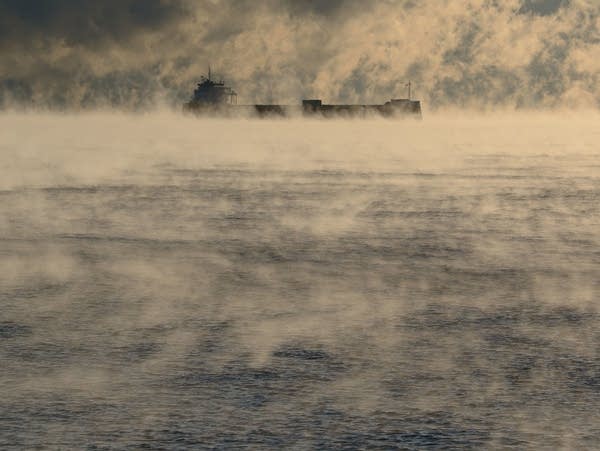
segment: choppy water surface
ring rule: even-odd
[[[600,446],[600,333],[597,301],[600,285],[600,183],[593,125],[562,134],[540,121],[511,133],[507,124],[441,124],[333,123],[334,138],[310,138],[311,132],[327,133],[327,124],[275,123],[290,130],[270,139],[265,123],[239,123],[242,136],[215,135],[231,125],[213,124],[182,138],[183,127],[146,130],[141,117],[130,128],[148,131],[122,140],[110,136],[109,128],[127,136],[127,127],[94,125],[90,119],[2,118],[5,124],[15,120],[16,133],[50,121],[55,125],[17,141],[3,134],[2,174],[5,180],[0,196],[0,447],[5,448],[95,449],[234,448],[324,449],[463,448],[592,448]],[[250,142],[261,159],[257,164],[251,151],[235,153],[232,146]],[[77,120],[99,130],[91,136],[79,130]],[[363,132],[379,127],[383,136],[372,140]],[[185,147],[185,154],[171,153],[160,146]]]

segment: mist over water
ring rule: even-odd
[[[600,441],[600,330],[597,304],[600,261],[598,114],[530,114],[475,116],[441,114],[419,121],[217,120],[183,118],[170,113],[145,115],[22,115],[6,113],[0,116],[0,387],[0,448],[98,449],[231,448],[243,446],[286,449],[325,448],[592,448]]]

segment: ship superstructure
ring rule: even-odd
[[[194,91],[192,99],[186,104],[187,109],[191,110],[209,108],[219,108],[225,106],[237,104],[237,94],[232,88],[225,85],[224,81],[218,81],[212,80],[210,67],[206,78],[204,75]]]
[[[232,115],[238,113],[245,113],[254,114],[260,117],[271,116],[298,116],[296,115],[331,117],[368,117],[374,115],[389,117],[412,117],[421,118],[421,101],[411,99],[411,83],[407,83],[408,91],[408,98],[398,99],[392,99],[382,104],[323,104],[320,99],[303,100],[301,105],[258,104],[252,105],[237,105],[237,94],[232,88],[225,85],[224,81],[214,81],[211,77],[211,71],[209,67],[208,77],[202,76],[195,90],[192,98],[184,106],[184,111],[201,114],[218,112],[219,114]]]

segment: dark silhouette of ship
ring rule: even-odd
[[[203,76],[194,91],[193,97],[184,105],[184,111],[198,114],[215,115],[234,115],[239,113],[244,114],[257,115],[261,117],[283,117],[300,115],[322,117],[368,117],[372,116],[395,117],[406,117],[421,118],[421,101],[411,99],[411,83],[407,83],[408,97],[400,99],[392,99],[382,104],[323,104],[320,99],[303,100],[301,105],[256,104],[252,105],[237,105],[237,93],[230,87],[226,86],[223,80],[219,81],[212,80],[210,68],[207,77]]]

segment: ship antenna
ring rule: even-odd
[[[406,85],[406,86],[408,89],[408,100],[412,99],[411,98],[411,88],[412,84],[410,80],[409,81]]]
[[[208,79],[210,82],[211,78],[211,68],[209,64],[208,69]]]

